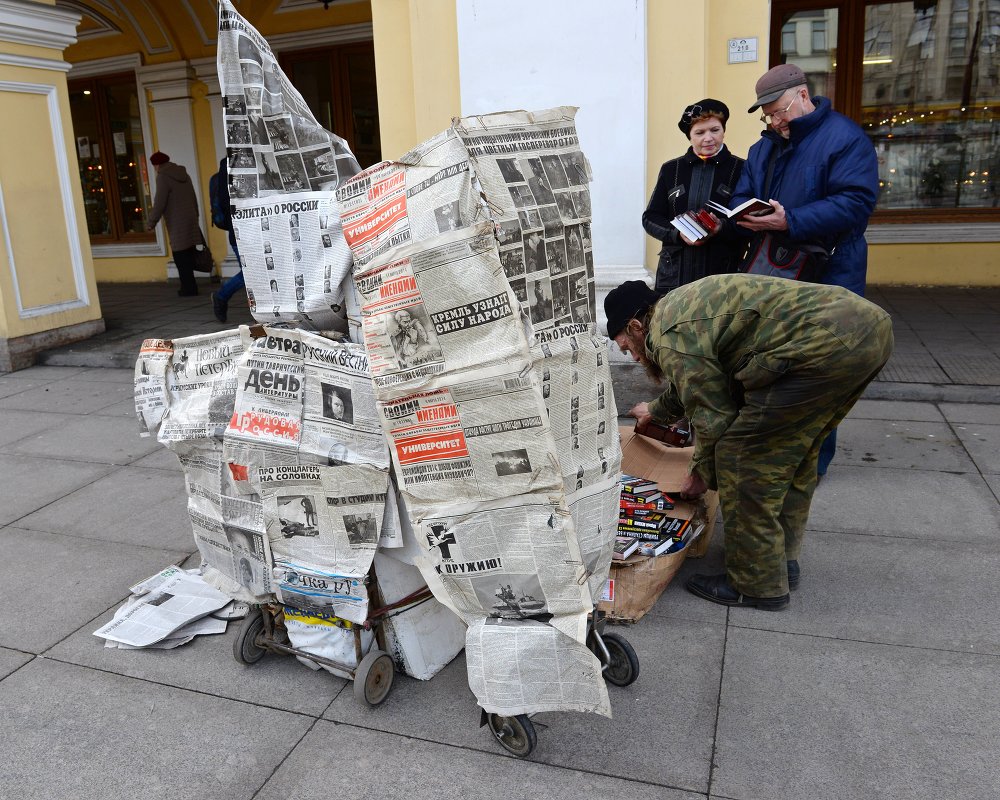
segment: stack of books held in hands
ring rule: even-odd
[[[710,235],[718,229],[720,224],[713,214],[720,215],[736,221],[748,216],[762,216],[773,213],[774,209],[770,204],[755,198],[741,204],[732,210],[712,201],[708,201],[703,209],[696,211],[686,211],[671,220],[671,224],[690,241],[697,241]]]
[[[622,560],[637,552],[641,555],[652,556],[675,552],[681,549],[700,532],[700,525],[695,529],[690,520],[671,516],[668,512],[674,508],[673,500],[661,492],[655,483],[645,479],[625,474],[621,477],[621,492],[617,539],[612,558]]]

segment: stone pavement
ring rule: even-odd
[[[0,632],[0,799],[158,798],[211,800],[367,798],[644,798],[984,800],[1000,798],[1000,623],[1000,371],[1000,291],[874,290],[871,297],[894,312],[898,355],[843,424],[837,458],[817,492],[802,560],[802,583],[785,613],[723,608],[695,598],[682,589],[687,574],[721,568],[721,527],[704,561],[688,561],[647,618],[622,631],[638,652],[642,675],[630,688],[610,688],[614,719],[567,713],[538,715],[539,746],[526,762],[509,757],[478,724],[478,709],[466,682],[462,655],[428,683],[400,677],[386,702],[377,709],[359,707],[347,682],[274,655],[249,668],[234,662],[230,648],[235,629],[170,651],[108,651],[93,634],[127,595],[129,585],[171,563],[192,563],[193,546],[177,459],[153,441],[139,438],[131,403],[131,370],[80,365],[96,351],[129,365],[143,335],[177,336],[215,329],[206,297],[182,301],[161,287],[100,289],[119,351],[108,341],[84,347],[47,354],[44,365],[0,377],[0,531],[3,628]],[[144,308],[147,328],[136,322],[135,308]]]

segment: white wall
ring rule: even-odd
[[[645,207],[646,137],[646,0],[456,0],[457,10],[462,116],[517,109],[536,110],[562,105],[579,106],[576,121],[582,147],[593,168],[592,196],[594,255],[598,270],[609,265],[642,267],[645,243],[640,217]]]

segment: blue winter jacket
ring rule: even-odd
[[[864,296],[867,266],[867,244],[863,235],[876,203],[879,187],[877,156],[872,143],[856,123],[832,109],[829,99],[818,96],[811,98],[816,110],[789,123],[790,136],[787,141],[769,127],[750,149],[730,207],[755,197],[778,200],[785,208],[789,236],[795,241],[819,244],[834,252],[822,278],[822,283],[841,286]],[[764,184],[771,152],[780,147],[768,193],[764,195]]]

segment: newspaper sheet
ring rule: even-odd
[[[347,465],[335,467],[302,465],[287,467],[263,467],[258,474],[266,528],[274,561],[274,571],[278,579],[277,592],[282,602],[300,608],[321,610],[360,623],[367,617],[367,595],[364,586],[375,551],[385,510],[389,481],[387,472],[367,465]]]
[[[364,339],[371,361],[373,380],[381,400],[449,383],[456,374],[470,369],[524,360],[525,340],[519,323],[520,311],[497,258],[492,224],[487,222],[393,250],[391,259],[379,261],[354,274],[362,303]],[[490,342],[489,349],[483,346],[484,338]]]
[[[621,490],[618,469],[604,481],[591,484],[577,491],[570,493],[567,498],[587,574],[591,600],[594,605],[598,602],[609,574],[617,528]]]
[[[225,455],[244,492],[251,492],[256,469],[263,467],[290,466],[302,463],[328,464],[361,463],[387,468],[389,460],[375,406],[367,355],[362,345],[335,342],[311,332],[264,327],[264,335],[251,341],[245,358],[239,365],[237,394],[231,421],[225,433]]]
[[[470,177],[467,151],[452,129],[448,129],[426,141],[396,162],[385,162],[370,167],[343,184],[337,194],[343,213],[343,229],[357,267],[363,267],[375,260],[383,260],[396,248],[468,226],[485,219],[485,210]]]
[[[134,371],[134,395],[135,407],[140,427],[140,437],[156,436],[163,418],[167,411],[169,397],[166,384],[167,374],[174,350],[173,341],[150,338],[142,343]]]
[[[252,314],[260,321],[291,321],[302,327],[346,331],[345,291],[352,291],[349,276],[351,257],[344,239],[336,188],[361,169],[345,141],[320,126],[299,92],[287,81],[268,42],[236,11],[230,0],[220,0],[217,67],[223,98],[230,195],[232,199],[234,232],[238,243]]]
[[[539,112],[518,111],[468,117],[456,120],[454,128],[466,147],[475,173],[484,191],[500,241],[500,257],[512,287],[536,330],[569,323],[597,322],[591,231],[590,165],[581,150],[574,120],[576,108],[561,107]]]
[[[469,623],[481,616],[514,620],[532,619],[559,626],[558,615],[586,615],[593,605],[586,583],[588,576],[576,538],[571,515],[565,506],[547,502],[543,494],[508,498],[444,514],[442,509],[425,517],[415,529],[419,542],[426,542],[426,553],[418,564],[443,587],[444,602]]]
[[[221,608],[230,602],[230,598],[198,577],[177,569],[176,573],[153,589],[142,596],[122,614],[94,632],[95,636],[137,647],[145,647],[163,640],[182,627]]]
[[[162,361],[166,347],[160,346],[155,354],[141,352],[137,367],[138,379],[143,380],[142,369],[153,369],[149,362],[152,355],[156,357],[155,370],[165,366],[166,409],[158,430],[158,440],[171,449],[178,450],[193,442],[221,437],[231,417],[236,393],[237,366],[245,348],[245,329],[173,339],[171,354]],[[149,397],[155,396],[156,379],[149,384],[136,384],[137,397],[148,389],[153,390]]]
[[[542,399],[532,373],[490,372],[485,370],[456,377],[452,386],[378,403],[386,434],[389,438],[397,479],[413,514],[419,519],[438,505],[483,501],[529,493],[561,493],[562,482]]]
[[[620,467],[620,444],[617,426],[617,411],[612,386],[606,338],[597,334],[592,324],[578,323],[535,332],[535,339],[532,346],[533,369],[544,399],[566,490],[571,492],[616,474]]]
[[[515,622],[508,619],[489,617],[471,623],[466,637],[466,655],[469,684],[483,710],[506,715],[565,710],[592,712],[611,717],[610,703],[599,660],[583,643],[544,623],[531,620]]]

